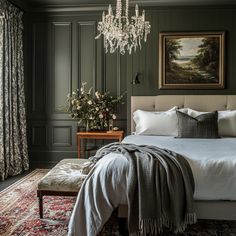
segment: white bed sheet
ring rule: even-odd
[[[176,138],[168,136],[153,136],[131,135],[122,140],[125,143],[131,143],[139,145],[152,145],[171,150],[185,156],[191,166],[195,182],[195,187],[194,200],[236,200],[236,138],[205,139],[190,139]]]

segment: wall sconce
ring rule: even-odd
[[[135,77],[132,81],[131,84],[133,85],[140,84],[140,80],[139,79],[140,74],[138,71]]]

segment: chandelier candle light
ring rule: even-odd
[[[126,4],[123,12],[122,5],[122,0],[117,0],[116,5],[116,13],[114,17],[112,7],[110,4],[108,8],[108,12],[107,16],[104,11],[102,15],[102,20],[98,24],[98,30],[99,34],[97,35],[95,39],[100,38],[103,34],[104,38],[104,44],[105,52],[108,53],[108,52],[113,53],[118,50],[123,56],[127,50],[131,55],[133,48],[135,52],[138,46],[139,46],[141,50],[141,44],[142,40],[147,41],[147,36],[150,32],[151,27],[149,21],[145,21],[145,10],[143,10],[142,15],[139,15],[139,9],[136,3],[135,10],[135,16],[133,16],[129,20],[129,0],[126,0]]]

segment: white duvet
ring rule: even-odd
[[[186,157],[191,167],[195,182],[195,187],[194,200],[236,200],[236,138],[205,139],[189,139],[177,138],[166,136],[145,136],[133,135],[125,138],[123,142],[129,143],[151,145],[157,146],[161,148],[165,148],[176,152]]]
[[[122,141],[125,143],[133,143],[139,145],[153,145],[174,151],[184,156],[191,166],[195,182],[195,187],[194,200],[236,200],[236,138],[206,139],[183,139],[166,136],[150,136],[132,135],[127,137]],[[113,210],[120,204],[126,204],[127,200],[126,195],[126,174],[128,170],[126,160],[122,155],[111,153],[100,160],[98,165],[91,173],[80,192],[78,197],[70,220],[69,229],[69,235],[86,236],[95,236],[101,229],[110,216]],[[115,155],[115,158],[110,158],[110,155]]]

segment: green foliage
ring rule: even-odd
[[[219,59],[219,40],[216,38],[210,37],[212,38],[205,38],[202,40],[202,44],[199,47],[198,53],[194,59],[192,60],[194,64],[195,64],[200,68],[198,69],[204,70],[209,73],[210,73],[215,77],[219,76],[218,75]]]
[[[68,104],[67,109],[73,119],[78,119],[80,126],[86,126],[88,125],[90,129],[101,130],[107,127],[110,119],[116,120],[116,115],[115,113],[117,104],[122,103],[123,95],[116,97],[111,96],[109,92],[105,92],[104,94],[99,93],[98,91],[92,94],[92,87],[86,92],[86,83],[83,83],[81,88],[76,90],[72,92],[72,95],[68,94],[67,99]]]
[[[166,64],[169,70],[170,68],[171,70],[172,61],[177,59],[179,54],[180,54],[180,49],[183,47],[180,45],[180,41],[175,39],[168,39],[166,42]]]

